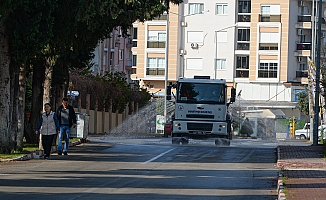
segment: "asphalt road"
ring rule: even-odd
[[[275,167],[276,159],[276,143],[270,141],[234,140],[230,147],[219,147],[211,145],[209,141],[194,141],[185,146],[177,145],[171,145],[169,138],[157,139],[138,139],[130,140],[122,139],[116,140],[108,138],[104,140],[91,140],[91,143],[84,144],[71,148],[68,156],[51,155],[50,160],[37,159],[26,161],[0,163],[0,199],[116,199],[231,199],[258,199],[277,199],[276,187],[278,171]]]

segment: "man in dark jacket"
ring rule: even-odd
[[[68,151],[70,134],[71,127],[75,128],[76,126],[76,115],[74,110],[72,106],[68,104],[68,98],[63,98],[62,103],[62,105],[60,105],[57,111],[57,117],[59,121],[60,127],[59,139],[58,146],[58,155],[62,155],[62,152],[64,155],[68,155]],[[65,134],[65,140],[64,149],[62,149],[62,144],[63,134]]]

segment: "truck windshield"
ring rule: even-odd
[[[225,104],[225,88],[223,84],[211,83],[187,83],[181,82],[178,87],[177,90],[177,102],[180,103],[198,103],[217,104]]]

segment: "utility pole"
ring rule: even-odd
[[[318,20],[317,39],[317,49],[316,68],[316,80],[315,95],[314,114],[313,134],[313,145],[318,145],[318,136],[319,116],[319,100],[320,80],[320,61],[321,41],[321,31],[322,11],[322,0],[319,0],[318,11]]]

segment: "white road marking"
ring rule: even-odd
[[[170,152],[174,150],[176,148],[173,148],[169,150],[165,152],[164,152],[157,156],[147,161],[142,163],[142,164],[146,164],[155,160]]]

